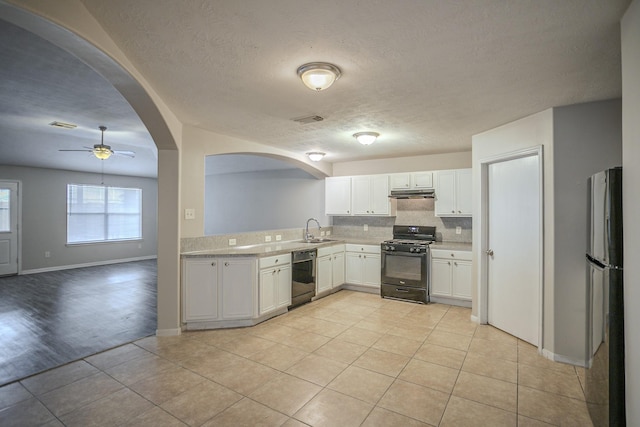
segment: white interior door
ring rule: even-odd
[[[18,222],[19,218],[18,213],[18,182],[13,182],[0,181],[0,275],[9,275],[18,273]]]
[[[539,155],[528,156],[490,164],[488,168],[488,288],[488,322],[496,327],[537,346],[539,341],[541,271],[540,267],[541,241],[541,200]]]

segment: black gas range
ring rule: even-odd
[[[381,279],[381,296],[385,298],[391,298],[423,303],[429,303],[429,245],[435,241],[436,235],[436,227],[430,226],[411,226],[395,225],[393,229],[393,239],[381,243],[382,264]]]

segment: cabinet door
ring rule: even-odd
[[[249,318],[253,317],[253,313],[255,278],[255,272],[254,268],[255,260],[251,259],[233,258],[225,259],[222,266],[221,282],[222,290],[221,294],[222,302],[222,315],[223,319]]]
[[[291,273],[292,273],[291,264],[287,264],[278,268],[277,280],[278,278],[276,293],[276,308],[286,307],[291,305],[291,288],[292,284]]]
[[[471,262],[467,261],[453,261],[452,278],[452,296],[471,300],[472,296],[472,292],[471,288],[472,284],[471,271]]]
[[[258,300],[259,298],[259,316],[275,309],[276,305],[277,268],[269,268],[260,270]]]
[[[433,188],[433,172],[416,172],[412,174],[413,176],[413,188],[420,189],[428,189]]]
[[[333,278],[332,283],[332,287],[337,287],[345,283],[345,252],[338,252],[333,254],[332,265],[332,272]]]
[[[370,185],[370,178],[366,176],[351,177],[352,183],[352,190],[351,194],[352,200],[352,208],[354,215],[366,215],[370,214],[370,204],[371,198]]]
[[[462,215],[472,215],[472,176],[471,169],[457,170],[456,181],[456,213]]]
[[[431,273],[431,294],[435,296],[445,296],[449,297],[452,295],[451,286],[451,272],[452,266],[451,261],[443,259],[432,258],[431,265],[432,268]]]
[[[345,276],[346,283],[353,284],[362,284],[363,278],[362,258],[362,254],[350,252],[346,252],[345,257],[345,267],[346,271]]]
[[[214,320],[218,318],[218,259],[191,259],[183,261],[183,311],[182,316],[184,322],[197,321]]]
[[[390,212],[389,189],[389,180],[388,175],[377,175],[371,177],[370,182],[370,214],[377,215],[388,215]]]
[[[316,269],[316,293],[319,294],[332,288],[332,262],[331,255],[328,255],[317,258]]]
[[[456,215],[455,202],[455,191],[456,187],[455,182],[455,170],[450,170],[448,171],[437,171],[437,182],[435,204],[435,215],[439,216]]]
[[[381,279],[381,257],[379,254],[365,253],[363,256],[363,277],[362,284],[367,286],[380,287]]]
[[[327,215],[351,215],[351,177],[329,177],[325,179],[325,210]]]
[[[411,188],[411,174],[407,173],[402,173],[398,174],[390,174],[390,184],[391,190],[405,190]]]

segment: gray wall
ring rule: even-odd
[[[104,243],[66,246],[66,187],[67,183],[86,184],[101,184],[101,175],[97,174],[38,168],[7,166],[0,166],[0,179],[21,181],[22,191],[22,241],[21,252],[23,272],[39,269],[55,269],[60,267],[153,256],[157,254],[157,179],[108,175],[103,176],[105,185],[143,188],[143,237],[142,241]],[[50,251],[50,258],[45,258],[44,251]]]
[[[265,230],[271,230],[304,227],[308,218],[313,217],[318,219],[323,226],[329,224],[329,220],[324,214],[324,182],[299,169],[278,170],[238,173],[209,175],[205,176],[205,235],[213,235]]]
[[[588,185],[587,178],[595,173],[608,168],[622,165],[622,124],[621,99],[553,108],[554,153],[554,206],[555,234],[554,238],[555,258],[554,281],[556,330],[555,337],[555,353],[577,358],[586,351],[586,335],[575,332],[584,329],[586,314],[587,295],[585,254],[588,247]]]
[[[627,426],[640,426],[640,362],[640,312],[638,308],[640,304],[640,267],[640,247],[637,242],[640,231],[640,200],[638,196],[638,185],[640,181],[640,11],[640,0],[635,0],[624,15],[621,26],[622,31],[623,133],[623,175],[624,250],[625,264],[624,268],[625,318],[626,396]]]

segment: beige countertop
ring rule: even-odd
[[[301,240],[297,241],[287,241],[241,246],[236,246],[198,251],[184,252],[180,255],[187,258],[206,257],[225,257],[229,256],[234,257],[244,256],[249,257],[261,257],[284,254],[294,251],[346,243],[361,245],[380,245],[383,239],[344,238],[336,236],[332,237],[322,242],[316,243],[308,243]],[[451,242],[435,242],[430,246],[434,249],[471,251],[472,247],[471,243]]]

